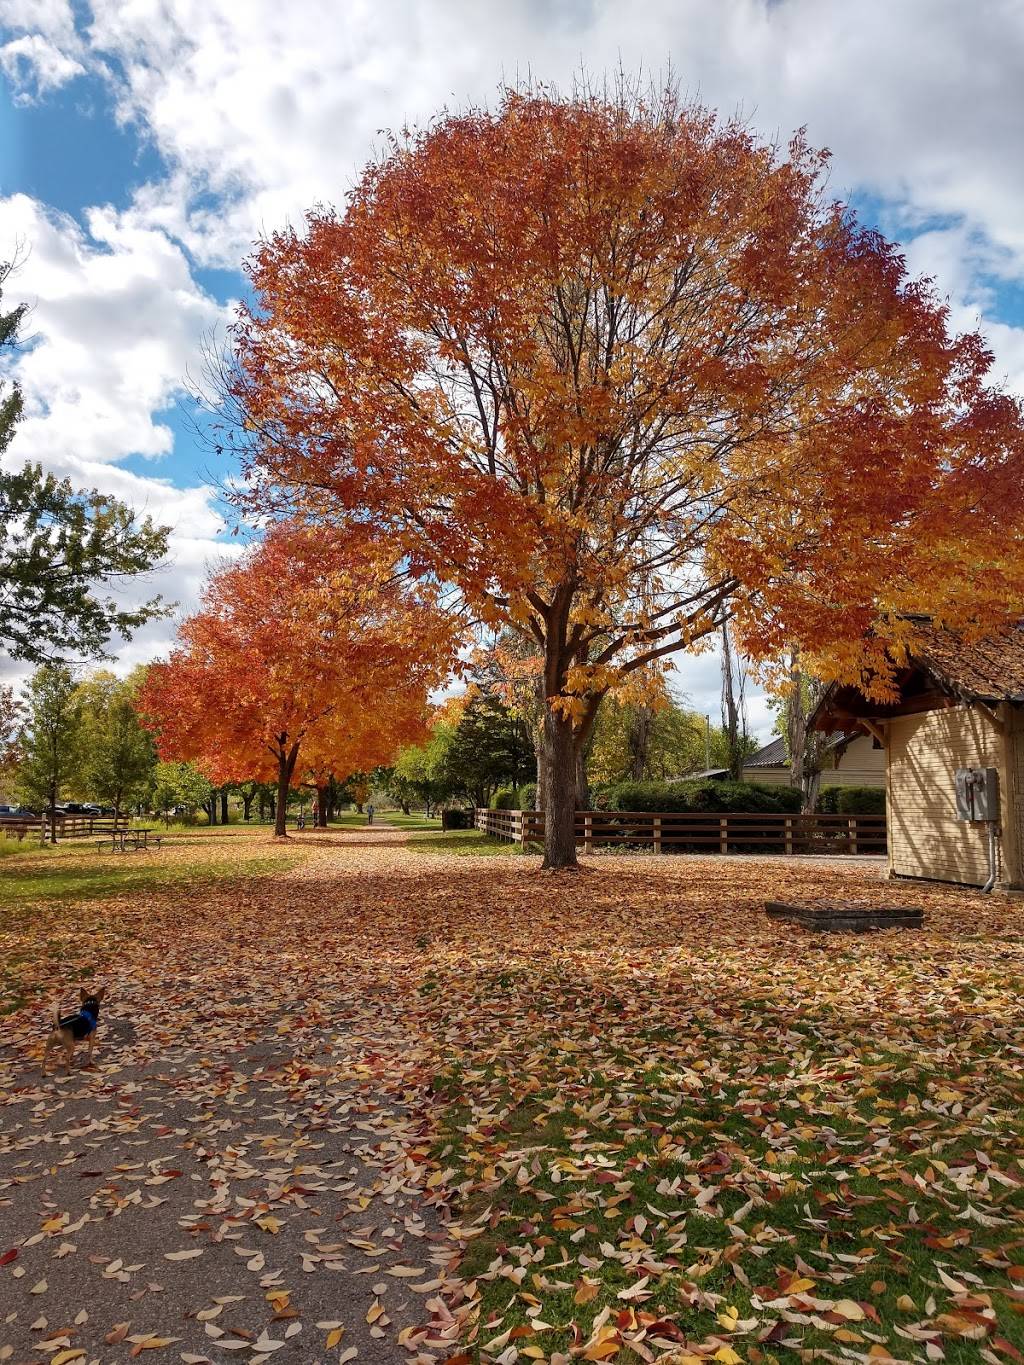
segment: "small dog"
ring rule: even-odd
[[[87,1065],[92,1065],[96,1034],[101,1006],[106,990],[105,986],[96,991],[80,990],[80,1009],[74,1014],[61,1016],[59,1008],[55,1009],[53,1030],[46,1040],[43,1063],[44,1075],[48,1070],[50,1051],[58,1047],[63,1048],[66,1071],[70,1074],[75,1044],[82,1039],[87,1039],[88,1054]]]

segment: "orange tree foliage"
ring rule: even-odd
[[[204,591],[201,610],[180,627],[178,645],[167,662],[152,665],[138,703],[157,731],[161,757],[192,760],[216,783],[254,778],[278,781],[277,834],[284,834],[287,794],[302,750],[309,750],[311,769],[345,774],[388,760],[401,744],[425,731],[428,692],[446,675],[451,655],[451,627],[426,594],[393,571],[395,562],[367,539],[285,524],[276,528],[238,564],[217,573]]]
[[[926,282],[909,280],[897,249],[824,194],[825,157],[796,136],[786,149],[759,144],[746,129],[666,95],[649,103],[624,90],[609,97],[505,92],[497,110],[446,117],[398,141],[366,171],[343,212],[321,210],[264,243],[248,266],[258,304],[239,318],[227,390],[256,506],[277,502],[343,523],[371,519],[393,536],[415,570],[428,569],[456,587],[487,626],[518,630],[543,656],[548,864],[572,864],[573,760],[598,700],[631,673],[706,638],[731,616],[739,645],[754,658],[778,657],[785,645],[828,657],[835,675],[885,686],[913,611],[955,622],[991,622],[1021,603],[1022,417],[1016,401],[986,386],[991,358],[979,335],[950,336],[946,309]]]
[[[389,765],[401,747],[420,742],[429,732],[430,716],[422,688],[413,687],[409,689],[389,689],[372,708],[337,709],[313,730],[303,747],[297,769],[307,784],[317,789],[318,825],[326,828],[328,786],[332,776],[340,779]]]

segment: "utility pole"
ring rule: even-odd
[[[710,770],[711,766],[711,726],[710,713],[706,713],[705,719],[706,723],[705,739],[706,759],[706,770]]]

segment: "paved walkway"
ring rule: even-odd
[[[419,1196],[406,1154],[418,1136],[388,1078],[387,1060],[403,1042],[395,1018],[364,995],[368,984],[349,982],[349,999],[323,957],[307,963],[286,920],[320,886],[327,867],[353,845],[405,839],[395,829],[380,825],[344,836],[318,863],[320,882],[250,881],[241,896],[253,896],[251,941],[216,945],[216,923],[188,930],[199,935],[198,961],[179,944],[142,944],[148,974],[111,982],[94,1069],[44,1079],[22,1045],[0,1050],[0,1362],[117,1362],[131,1359],[201,1361],[387,1362],[438,1358],[397,1345],[399,1332],[431,1319],[450,1250],[427,1202]],[[42,1011],[30,1026],[45,1037]]]

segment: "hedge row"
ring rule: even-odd
[[[518,789],[500,789],[491,797],[490,808],[496,810],[504,810],[533,809],[536,791],[536,784],[530,783]]]
[[[732,781],[694,780],[675,782],[620,783],[604,792],[602,807],[611,810],[646,812],[724,812],[785,813],[800,812],[801,793],[793,788]]]
[[[824,787],[819,794],[818,809],[821,813],[853,815],[884,815],[886,811],[886,790],[881,787],[832,787]]]
[[[610,787],[594,797],[594,809],[642,812],[688,812],[799,813],[801,806],[801,793],[792,787],[732,781],[694,780],[674,782],[626,782]],[[886,814],[886,789],[877,787],[824,787],[819,796],[818,811],[827,814]],[[534,783],[518,789],[501,789],[492,796],[491,808],[496,810],[533,809],[536,789]]]

